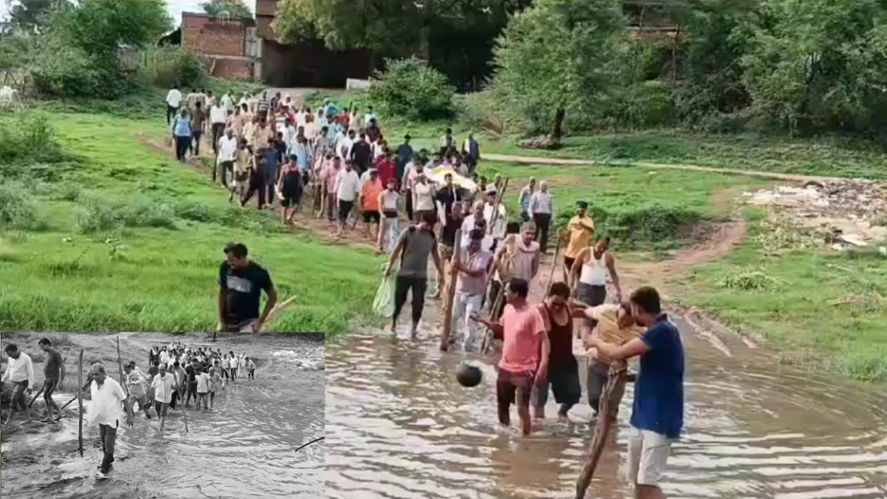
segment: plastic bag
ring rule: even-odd
[[[374,299],[373,306],[373,311],[376,315],[387,318],[392,317],[394,310],[394,302],[393,298],[394,292],[394,281],[393,277],[383,277]]]

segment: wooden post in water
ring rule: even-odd
[[[79,390],[77,395],[78,403],[78,450],[82,458],[84,453],[83,446],[83,437],[82,433],[83,429],[83,407],[82,394],[83,390]],[[78,371],[78,387],[83,385],[82,375],[83,376],[82,370],[83,364],[83,349],[81,349],[79,354]]]
[[[583,499],[592,479],[594,471],[602,453],[607,436],[615,418],[611,418],[612,407],[617,404],[616,395],[622,393],[627,378],[627,364],[623,361],[613,363],[609,369],[608,380],[605,386],[592,439],[589,450],[584,459],[583,467],[576,484],[576,499]]]
[[[452,332],[452,319],[454,304],[454,297],[458,271],[454,271],[454,267],[461,257],[461,244],[462,230],[458,229],[455,235],[455,247],[450,268],[446,274],[450,274],[446,280],[446,291],[444,306],[444,317],[443,332],[440,347],[440,351],[447,351],[448,349]]]

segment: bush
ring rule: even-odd
[[[702,218],[698,212],[682,207],[667,207],[654,204],[627,211],[610,211],[597,206],[590,206],[589,211],[597,227],[596,235],[613,237],[615,243],[628,247],[632,247],[636,244],[662,243],[681,239],[684,229],[699,222]],[[575,214],[572,209],[561,213],[558,217],[556,225],[565,228],[569,221]]]
[[[181,86],[202,86],[206,84],[207,74],[203,64],[194,52],[185,48],[168,46],[157,48],[148,54],[148,63],[145,69],[146,75],[152,83],[163,88],[168,88],[177,84]]]
[[[440,72],[415,57],[406,59],[386,61],[386,71],[375,74],[369,91],[370,99],[380,105],[387,114],[401,116],[411,119],[426,120],[449,117],[453,114],[455,89]]]
[[[28,69],[35,89],[38,93],[49,96],[69,97],[82,96],[93,96],[105,98],[114,98],[125,92],[129,88],[129,83],[122,73],[114,67],[101,64],[81,49],[60,44],[49,44],[41,50],[34,50]]]
[[[58,156],[59,148],[55,140],[54,131],[47,117],[41,113],[19,113],[14,120],[0,122],[0,162],[12,162],[25,159],[38,161],[51,159]]]
[[[168,205],[152,201],[146,198],[137,198],[126,202],[108,202],[97,199],[87,200],[84,204],[86,209],[78,218],[78,227],[82,233],[90,233],[111,231],[123,227],[155,227],[175,229],[175,215],[173,209]]]
[[[38,206],[30,197],[25,195],[26,189],[20,184],[11,182],[0,185],[0,229],[39,230],[45,227],[45,223],[42,218]]]

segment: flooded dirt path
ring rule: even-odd
[[[441,354],[435,338],[411,340],[379,332],[354,334],[338,344],[327,346],[326,432],[330,451],[326,458],[326,497],[351,497],[350,491],[364,490],[362,497],[400,497],[531,498],[571,497],[584,452],[591,436],[591,412],[585,397],[571,412],[573,423],[567,426],[548,419],[536,434],[526,439],[497,427],[494,358],[467,357],[483,366],[483,384],[470,390],[459,386],[453,374],[463,355],[458,352]],[[687,322],[678,317],[688,356],[686,383],[686,424],[684,436],[674,448],[664,488],[669,497],[887,497],[887,393],[871,387],[861,387],[812,372],[778,368],[774,357],[735,338],[698,335]],[[629,386],[621,407],[616,433],[606,447],[588,497],[629,497],[632,488],[623,478],[632,390]],[[555,406],[550,401],[547,413],[554,414]]]
[[[592,433],[583,375],[583,399],[572,409],[570,425],[546,419],[532,437],[522,438],[516,428],[516,412],[512,409],[513,428],[505,431],[498,426],[495,397],[496,356],[439,351],[439,303],[431,301],[419,339],[411,340],[403,330],[396,337],[387,331],[357,332],[326,346],[326,428],[328,451],[325,476],[327,497],[346,498],[359,489],[361,497],[572,498],[581,463]],[[748,338],[736,335],[694,311],[672,315],[681,331],[687,357],[684,437],[675,445],[663,488],[669,497],[778,497],[782,498],[887,497],[887,387],[860,385],[818,372],[780,366],[775,356]],[[633,386],[627,386],[615,432],[611,434],[587,496],[603,498],[632,497],[632,486],[623,478]],[[697,264],[729,251],[744,231],[744,225],[726,227],[722,241],[704,245],[697,257],[687,254],[656,270],[672,277],[683,260]],[[482,367],[484,379],[477,388],[462,388],[455,379],[455,369],[463,359]],[[625,266],[626,289],[633,289],[650,268]],[[555,415],[556,407],[550,397],[547,415]],[[550,268],[546,263],[539,274],[547,277]],[[584,373],[585,358],[580,357],[580,370]]]
[[[122,427],[118,432],[114,468],[111,479],[98,483],[92,477],[102,459],[97,429],[84,427],[85,458],[77,453],[77,422],[76,409],[54,426],[42,423],[4,433],[2,447],[2,497],[113,498],[119,497],[164,498],[321,497],[323,492],[324,445],[312,445],[294,453],[297,447],[324,433],[324,391],[323,344],[315,342],[298,342],[284,347],[279,343],[267,346],[257,343],[232,346],[235,351],[248,351],[257,361],[256,380],[240,379],[217,394],[213,410],[196,410],[193,406],[187,411],[188,429],[186,433],[181,410],[170,411],[165,430],[161,435],[157,417],[147,420],[140,413],[133,428]],[[55,397],[59,405],[70,399],[71,393]],[[210,343],[191,343],[200,346],[218,346]]]

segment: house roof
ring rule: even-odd
[[[185,17],[196,18],[201,18],[219,21],[222,21],[222,19],[217,17],[211,16],[208,14],[204,13],[186,12],[182,12],[182,22],[184,23]],[[224,22],[240,23],[246,26],[256,26],[256,21],[252,18],[231,18]]]

